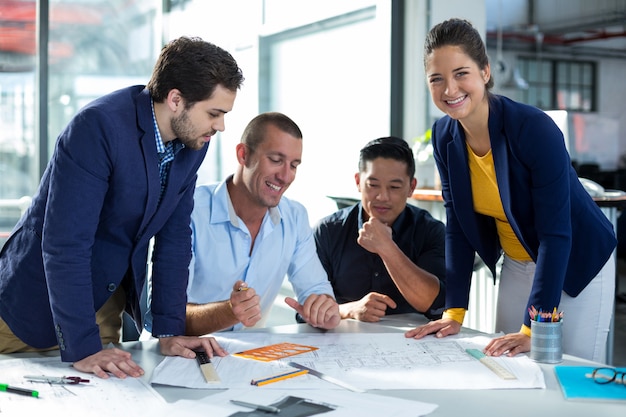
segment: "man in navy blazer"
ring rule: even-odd
[[[111,313],[119,329],[121,312],[126,309],[141,329],[142,319],[139,303],[146,276],[149,243],[154,236],[152,305],[154,335],[160,337],[161,352],[167,355],[196,356],[191,349],[203,348],[210,353],[225,354],[214,340],[184,336],[187,279],[191,250],[190,218],[197,171],[206,153],[211,136],[224,129],[224,115],[231,110],[244,77],[233,57],[221,48],[197,38],[181,37],[164,46],[148,85],[126,88],[97,99],[79,112],[59,136],[54,152],[30,207],[18,223],[0,255],[0,353],[59,348],[62,360],[73,363],[76,369],[106,378],[109,372],[119,377],[143,375],[143,370],[131,360],[130,354],[117,349],[102,349],[107,340],[100,332],[111,322],[98,316],[103,310]]]

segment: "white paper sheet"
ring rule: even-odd
[[[35,416],[39,415],[62,416],[100,417],[105,414],[117,417],[151,415],[165,406],[165,401],[154,389],[142,380],[134,378],[119,379],[114,377],[107,379],[101,379],[91,374],[80,373],[56,357],[44,358],[12,359],[0,361],[0,382],[14,386],[39,391],[39,398],[28,397],[4,392],[0,392],[0,416]],[[74,385],[64,385],[30,382],[25,379],[24,375],[71,376],[81,376],[89,381],[89,383]]]
[[[435,338],[431,336],[418,340],[408,339],[401,333],[373,333],[281,334],[242,332],[232,332],[227,335],[218,335],[217,339],[226,350],[231,353],[278,343],[289,342],[319,347],[318,350],[270,362],[263,362],[231,356],[212,359],[221,380],[219,384],[207,384],[203,379],[196,361],[177,357],[167,357],[158,365],[153,374],[151,383],[204,389],[219,388],[248,388],[251,380],[278,374],[293,369],[286,364],[293,361],[322,372],[361,389],[494,389],[545,388],[543,374],[538,365],[525,356],[492,358],[498,363],[516,376],[516,380],[504,380],[480,362],[464,351],[469,348],[483,349],[490,339],[484,336]],[[260,390],[277,389],[342,389],[308,374],[255,388]]]

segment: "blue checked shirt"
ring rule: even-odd
[[[157,153],[159,158],[159,169],[161,189],[159,200],[159,203],[167,184],[167,180],[171,163],[178,152],[186,146],[176,139],[165,144],[162,139],[160,133],[156,119],[153,102],[151,102],[154,129],[155,131],[155,137]]]

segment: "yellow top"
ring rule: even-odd
[[[467,144],[468,148],[470,177],[472,188],[474,211],[495,218],[499,239],[502,247],[507,256],[518,261],[531,261],[532,259],[528,254],[513,231],[504,212],[497,184],[493,156],[490,149],[483,157],[477,156]],[[462,324],[466,312],[465,308],[451,308],[444,311],[443,318],[450,318]],[[522,324],[521,332],[530,336],[530,329]]]
[[[472,186],[472,190],[474,210],[478,213],[493,217],[495,220],[500,243],[507,256],[518,261],[531,261],[532,259],[528,254],[513,231],[509,222],[505,215],[500,196],[496,178],[493,156],[490,149],[484,156],[480,157],[475,154],[469,146],[468,147],[470,177]]]

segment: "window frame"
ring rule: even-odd
[[[597,92],[597,63],[593,61],[557,59],[540,59],[533,57],[517,57],[518,65],[521,76],[528,82],[528,89],[520,91],[520,98],[523,102],[545,110],[562,110],[588,113],[597,111],[598,107]],[[578,77],[572,75],[575,68],[579,68]],[[579,103],[574,104],[573,99]]]

